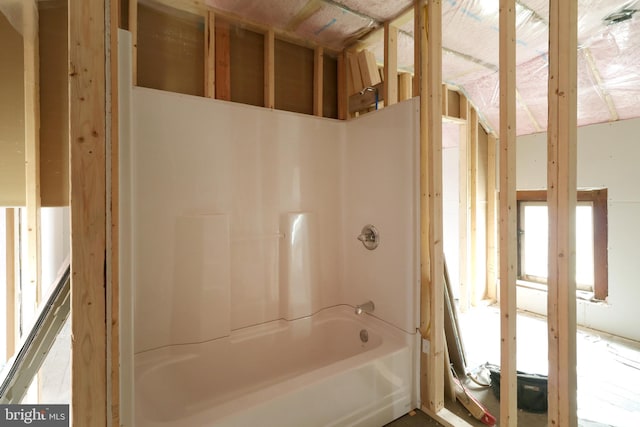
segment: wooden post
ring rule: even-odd
[[[412,75],[408,73],[400,73],[398,76],[398,97],[399,101],[403,101],[412,98]]]
[[[441,0],[431,0],[426,8],[421,0],[416,6],[416,17],[417,23],[416,41],[420,46],[419,62],[420,74],[420,163],[421,208],[421,332],[423,339],[429,339],[429,350],[427,356],[423,351],[421,367],[426,367],[426,375],[421,374],[421,390],[422,400],[429,412],[436,414],[444,407],[444,292],[443,277],[444,273],[442,235],[442,101],[441,84],[442,78],[441,35]]]
[[[549,21],[549,86],[547,184],[547,199],[549,215],[548,329],[549,351],[549,425],[573,427],[577,425],[576,327],[575,238],[575,223],[577,188],[576,168],[577,135],[577,0],[558,1],[550,2]]]
[[[398,31],[397,27],[393,26],[389,22],[385,22],[384,27],[384,102],[386,107],[397,103],[398,99],[398,74],[397,70],[398,66]]]
[[[480,124],[478,127],[478,140],[476,153],[477,157],[476,200],[476,281],[474,299],[477,304],[487,296],[487,207],[488,203],[487,190],[487,177],[488,151],[489,135]]]
[[[487,286],[487,295],[489,299],[497,300],[497,291],[496,287],[497,281],[497,223],[498,219],[497,212],[497,198],[496,175],[497,171],[496,166],[496,137],[491,133],[488,138],[487,157],[488,157],[487,182],[487,270],[486,274]]]
[[[215,28],[215,38],[214,42],[215,46],[215,97],[218,99],[231,101],[231,85],[230,62],[230,31],[228,22],[218,22]],[[266,77],[266,69],[265,74]]]
[[[322,117],[323,115],[323,55],[324,55],[322,47],[316,47],[314,54],[314,86],[313,109],[314,115]]]
[[[515,61],[516,57],[515,46],[516,33],[515,18],[515,0],[500,0],[500,15],[499,19],[500,37],[499,45],[500,63],[500,163],[499,171],[500,175],[500,297],[501,343],[500,425],[517,427],[516,364],[516,276],[517,272],[516,227],[517,202],[516,197],[516,130]]]
[[[27,289],[23,289],[23,295],[30,295],[22,300],[30,305],[25,307],[29,317],[28,325],[41,299],[42,286],[41,282],[40,231],[40,208],[41,204],[40,189],[40,131],[39,80],[38,16],[37,6],[34,1],[29,0],[22,3],[23,20],[24,74],[25,165],[26,211],[27,251],[26,273],[28,282]],[[36,304],[30,307],[31,302]]]
[[[69,0],[69,98],[70,102],[69,121],[71,217],[71,328],[72,336],[71,361],[71,405],[74,425],[107,426],[107,393],[106,302],[107,284],[105,279],[106,253],[106,105],[105,20],[105,0],[86,1],[82,0]]]
[[[137,45],[138,11],[138,0],[129,0],[129,23],[128,28],[131,33],[132,41],[132,82],[134,86],[137,85]]]
[[[475,108],[471,107],[468,119],[468,125],[470,129],[469,155],[470,177],[469,195],[470,203],[470,232],[469,239],[470,243],[469,264],[469,301],[472,307],[478,304],[477,298],[478,276],[478,209],[478,140],[479,126],[477,112]]]
[[[15,208],[6,208],[5,225],[6,235],[5,233],[6,249],[6,288],[5,298],[6,306],[6,360],[13,356],[15,352],[17,338],[16,333],[16,294],[15,261],[16,246],[15,231],[16,227],[15,220]]]
[[[264,103],[266,108],[275,108],[275,34],[273,30],[269,30],[265,33],[264,44],[264,59],[265,63],[264,68]]]
[[[428,150],[428,104],[426,100],[426,80],[424,86],[424,101],[421,95],[423,88],[422,82],[416,77],[413,82],[414,86],[413,92],[414,96],[420,96],[420,169],[420,250],[419,254],[420,264],[420,331],[423,344],[423,348],[420,354],[420,396],[423,407],[431,410],[428,401],[430,395],[429,384],[433,381],[429,363],[429,349],[424,349],[424,341],[430,339],[429,332],[433,327],[430,323],[431,302],[430,281],[429,209]],[[427,58],[425,12],[425,0],[417,0],[415,4],[414,20],[415,60],[415,72],[418,77],[423,66],[423,53],[426,68]]]
[[[421,38],[419,35],[423,29],[424,23],[423,24],[424,17],[423,10],[425,6],[425,0],[415,0],[414,5],[414,73],[412,81],[413,86],[412,91],[413,96],[419,96],[421,88],[421,61],[422,47]]]
[[[594,256],[595,260],[594,267],[594,298],[600,300],[605,300],[608,294],[608,262],[607,245],[600,245],[596,244],[594,247]],[[597,196],[593,203],[594,233],[595,242],[608,242],[608,224],[607,213],[608,193],[606,189],[598,190]]]
[[[469,266],[470,250],[470,224],[469,220],[470,216],[470,201],[469,192],[471,172],[470,151],[470,138],[471,127],[469,120],[471,107],[465,96],[461,104],[461,118],[465,120],[464,124],[460,126],[459,145],[459,238],[460,242],[459,251],[459,264],[460,298],[459,307],[462,312],[468,311],[470,305],[469,301],[470,291],[470,270]]]
[[[365,86],[364,85],[362,77],[360,70],[360,66],[357,52],[348,52],[347,57],[349,64],[348,70],[349,70],[352,85],[351,86],[351,92],[349,92],[349,96],[350,95],[357,93],[363,90]]]
[[[215,15],[213,11],[208,10],[205,17],[205,41],[204,45],[205,65],[204,75],[205,77],[205,97],[211,98],[215,98],[215,20]]]
[[[338,118],[341,120],[347,120],[348,114],[348,75],[346,55],[345,51],[343,51],[338,55],[337,64],[337,69],[338,73],[337,77],[338,81],[337,83],[338,87]]]
[[[106,190],[111,192],[109,208],[111,222],[106,232],[109,237],[109,241],[107,265],[110,269],[109,282],[111,289],[107,331],[109,338],[107,349],[110,373],[108,380],[110,385],[110,407],[106,409],[110,412],[111,426],[120,426],[120,322],[119,243],[120,224],[119,211],[119,82],[118,76],[119,70],[118,31],[118,25],[120,14],[120,1],[110,0],[109,4],[110,8],[109,25],[110,30],[109,37],[110,48],[109,53],[109,74],[110,112],[108,126],[110,126],[110,165],[109,163],[110,187]]]

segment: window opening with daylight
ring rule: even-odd
[[[607,264],[607,189],[579,191],[576,209],[576,288],[581,296],[602,300],[608,295]],[[548,274],[548,254],[549,238],[548,233],[549,225],[548,220],[549,216],[546,198],[546,191],[518,191],[518,279],[525,282],[546,286]]]

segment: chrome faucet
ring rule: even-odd
[[[356,315],[360,315],[366,312],[366,313],[370,313],[374,311],[375,307],[373,301],[368,301],[368,302],[356,306],[355,309],[355,313]]]

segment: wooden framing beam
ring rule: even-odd
[[[358,56],[356,52],[348,51],[347,55],[349,76],[351,80],[349,95],[354,95],[352,94],[358,93],[364,89],[362,78],[360,72],[360,67],[358,59]]]
[[[515,11],[515,0],[500,0],[499,17],[500,107],[500,279],[501,356],[500,426],[517,427],[516,326],[516,278],[517,274],[516,227],[517,210],[516,191],[516,87],[515,62],[516,58],[515,43],[516,38]]]
[[[442,61],[442,19],[441,0],[431,0],[426,7],[423,1],[416,2],[416,42],[419,46],[420,92],[420,125],[421,249],[421,321],[420,328],[423,339],[429,340],[428,354],[421,352],[421,393],[423,405],[436,414],[444,408],[444,282],[444,260],[442,240]]]
[[[6,361],[15,354],[17,338],[16,329],[16,279],[15,275],[16,269],[16,246],[15,231],[16,227],[15,214],[16,209],[12,208],[5,208],[5,223],[6,259],[6,291],[5,295],[6,307],[6,315],[5,319],[6,325]]]
[[[497,279],[498,275],[497,256],[497,237],[498,215],[497,209],[498,205],[496,178],[497,178],[496,155],[496,145],[497,141],[494,135],[489,134],[488,138],[487,155],[487,247],[487,269],[486,273],[487,289],[487,295],[489,299],[497,300]]]
[[[204,96],[210,98],[215,98],[215,19],[215,15],[212,11],[208,11],[205,20],[205,37],[204,48],[205,68],[204,73],[205,79]]]
[[[321,8],[323,4],[323,0],[308,0],[304,7],[298,11],[294,17],[287,23],[286,30],[291,32],[296,31],[301,24],[314,14]]]
[[[110,223],[107,231],[108,241],[107,253],[108,283],[111,291],[108,300],[107,330],[108,340],[107,347],[109,376],[107,380],[109,385],[109,405],[107,409],[110,413],[111,426],[120,426],[120,378],[121,374],[120,339],[120,325],[119,238],[120,229],[119,206],[119,84],[119,61],[118,34],[120,11],[120,1],[109,0],[109,53],[108,57],[109,77],[109,84],[108,88],[110,96],[108,104],[110,108],[109,121],[108,119],[110,146],[109,167],[110,185],[107,189],[110,193],[110,202],[107,206],[110,211]]]
[[[608,295],[608,252],[607,250],[608,244],[594,246],[594,257],[595,261],[594,270],[594,298],[600,300],[605,300]],[[598,198],[593,202],[594,232],[594,240],[597,242],[608,242],[608,218],[607,214],[608,192],[606,189],[598,190]]]
[[[373,85],[373,90],[367,90],[361,94],[359,93],[349,96],[349,113],[356,113],[373,107],[376,103],[380,104],[384,102],[384,98],[381,94],[383,91],[383,83],[380,83],[374,86]]]
[[[138,0],[129,0],[128,20],[129,18],[128,28],[132,35],[132,82],[134,86],[137,85],[137,41],[138,13]]]
[[[478,125],[478,140],[476,154],[477,161],[476,164],[477,173],[476,180],[476,269],[476,275],[474,299],[477,304],[487,297],[487,212],[488,200],[487,190],[488,166],[488,151],[489,135],[483,126]],[[476,114],[476,120],[479,120],[477,113]]]
[[[595,87],[600,96],[605,102],[609,111],[609,121],[615,121],[619,120],[619,115],[616,108],[610,93],[606,88],[591,52],[590,48],[586,47],[580,49],[589,67],[590,72],[596,83]]]
[[[469,195],[470,210],[469,215],[470,228],[469,241],[470,246],[469,261],[469,270],[468,274],[469,280],[469,301],[472,306],[477,306],[478,302],[477,294],[478,280],[478,211],[479,207],[478,198],[478,160],[479,128],[478,115],[476,109],[471,107],[469,112],[468,121],[470,141],[469,142],[469,170],[470,174]]]
[[[314,115],[322,117],[323,115],[323,80],[324,76],[323,69],[324,65],[323,62],[324,52],[322,47],[316,47],[314,54],[314,80],[313,111]]]
[[[389,106],[398,102],[398,29],[387,21],[384,25],[384,82],[384,94],[385,106]]]
[[[230,30],[228,22],[217,21],[215,28],[215,38],[214,42],[215,46],[215,95],[216,99],[231,101],[231,85],[230,62]]]
[[[360,73],[362,79],[363,87],[366,88],[374,86],[381,82],[380,76],[375,57],[372,52],[367,50],[363,50],[357,53],[357,57],[359,65]]]
[[[264,44],[264,103],[266,108],[275,108],[275,34],[273,30],[270,30],[265,33]]]
[[[419,96],[421,92],[421,76],[422,72],[421,61],[422,48],[421,37],[419,35],[423,29],[424,23],[423,9],[425,5],[424,0],[416,0],[414,4],[414,73],[412,81],[413,86],[412,91],[413,96]]]
[[[40,211],[41,205],[40,182],[40,117],[39,82],[38,12],[36,2],[29,0],[22,3],[23,31],[24,99],[25,151],[25,169],[27,253],[26,267],[27,281],[27,290],[23,289],[23,294],[30,296],[24,301],[34,301],[35,305],[27,308],[30,317],[34,313],[41,299],[42,288],[41,277]]]
[[[517,101],[522,107],[525,111],[529,119],[533,125],[536,132],[540,132],[543,130],[542,128],[531,111],[531,110],[522,97],[518,89],[516,87],[516,97]]]
[[[398,73],[398,99],[400,102],[411,98],[412,96],[412,75],[408,73]]]
[[[348,75],[346,55],[345,50],[337,56],[337,68],[338,76],[337,74],[338,98],[338,118],[341,120],[348,120]]]
[[[105,0],[86,2],[82,0],[69,0],[69,94],[70,104],[69,119],[71,216],[71,328],[72,336],[71,361],[71,406],[74,425],[106,426],[108,416],[107,333],[106,329],[107,317],[106,295],[108,291],[105,275],[107,245],[106,240],[106,192],[107,98],[105,28]]]
[[[470,247],[469,243],[470,237],[470,209],[471,205],[470,201],[469,192],[471,172],[470,151],[470,136],[471,128],[468,120],[470,115],[471,105],[467,98],[463,97],[461,104],[461,116],[464,120],[464,124],[460,125],[459,140],[459,238],[460,242],[459,251],[459,269],[460,295],[459,307],[462,312],[467,311],[470,306],[469,299],[470,294],[469,267]]]
[[[549,356],[549,408],[548,413],[549,425],[577,427],[576,325],[575,240],[575,222],[577,190],[577,10],[577,0],[551,1],[549,13],[549,93],[547,164],[547,177],[549,221],[548,324]]]

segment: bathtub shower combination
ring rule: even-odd
[[[130,427],[288,427],[355,426],[380,427],[419,406],[418,375],[420,343],[418,327],[419,239],[418,99],[409,100],[353,121],[337,121],[136,87],[126,100],[131,100],[131,135],[121,137],[121,287],[131,291],[130,311],[123,305],[123,316],[132,315],[130,337],[122,340],[123,353],[133,356],[123,360],[123,401],[123,425]],[[122,60],[129,60],[130,46],[121,51]]]
[[[413,372],[415,336],[375,317],[375,302],[367,301],[358,306],[338,305],[315,311],[317,296],[317,275],[310,266],[314,255],[314,215],[310,213],[291,213],[281,215],[280,227],[283,231],[280,244],[280,311],[282,319],[233,330],[213,326],[204,327],[196,321],[203,316],[189,318],[187,301],[182,303],[183,322],[173,322],[186,327],[173,327],[175,344],[140,352],[135,357],[136,427],[225,427],[266,426],[280,427],[345,426],[380,426],[406,413],[415,406]],[[223,246],[226,215],[179,218],[177,230],[182,237],[214,233]],[[204,292],[200,297],[211,294],[211,306],[216,307],[214,299],[221,292]],[[214,339],[202,340],[198,338],[203,331]],[[225,278],[217,277],[213,282],[224,282]],[[214,247],[209,250],[212,256],[217,251]],[[214,276],[212,271],[203,276]]]
[[[280,320],[236,331],[227,337],[200,344],[173,346],[136,355],[136,427],[271,426],[275,427],[350,426],[381,426],[413,409],[413,344],[414,337],[368,314],[357,315],[351,306],[336,306],[307,317],[291,321]]]

